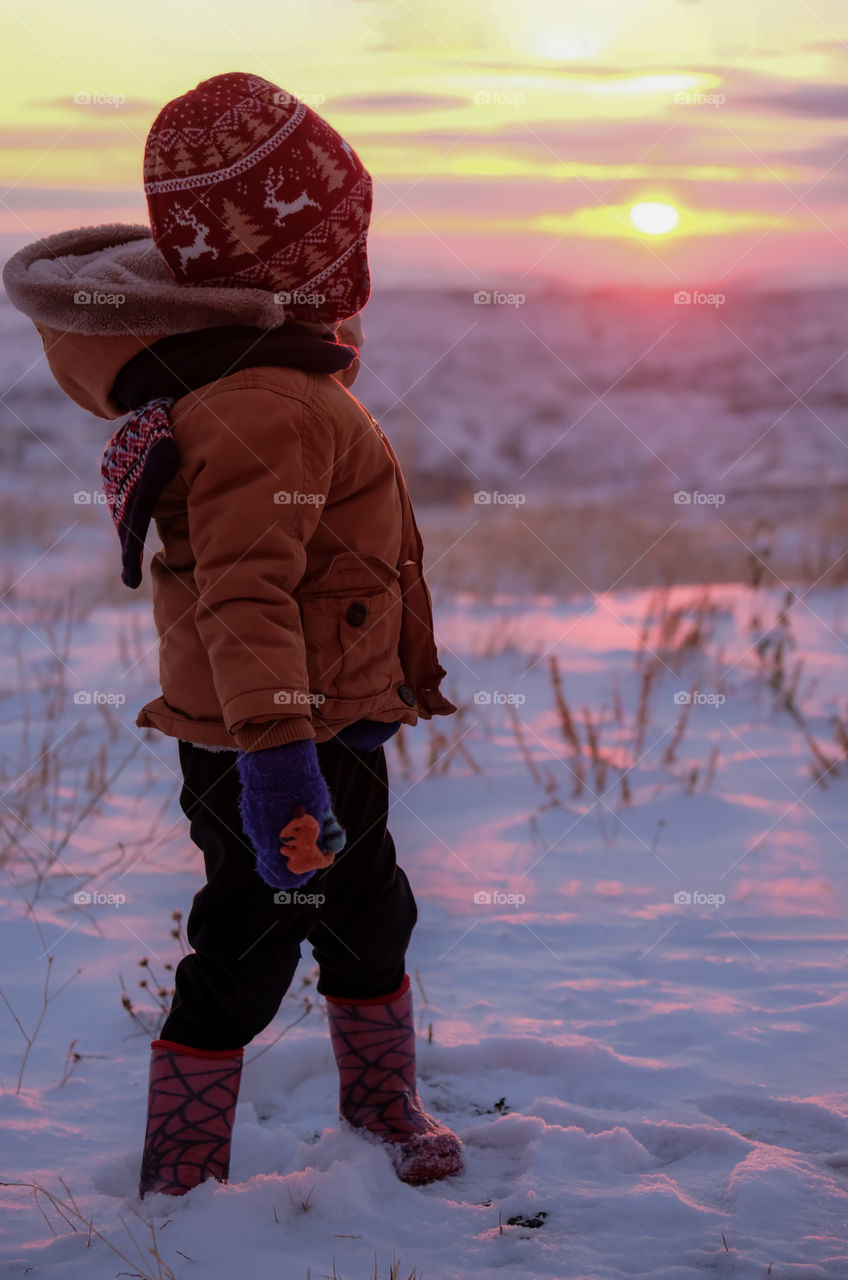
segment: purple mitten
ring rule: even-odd
[[[345,833],[333,813],[331,797],[319,764],[314,740],[306,739],[250,752],[238,752],[237,767],[241,788],[239,804],[243,827],[256,853],[258,873],[267,884],[279,888],[297,887],[310,879],[317,867],[302,874],[292,872],[281,848],[283,830],[298,816],[305,813],[315,819],[320,829],[316,844],[323,853],[334,854],[345,848]]]

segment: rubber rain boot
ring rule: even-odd
[[[340,1077],[339,1117],[355,1128],[367,1130],[387,1144],[399,1179],[410,1184],[422,1184],[462,1172],[463,1165],[461,1140],[445,1125],[425,1111],[417,1092],[412,998],[408,974],[398,991],[382,998],[358,1001],[326,996],[332,1042]]]
[[[228,1179],[231,1138],[239,1087],[244,1050],[202,1050],[159,1038],[151,1043],[147,1122],[139,1186],[140,1197],[153,1193],[180,1196],[210,1177],[224,1183]]]

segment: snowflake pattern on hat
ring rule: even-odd
[[[353,149],[325,120],[298,99],[258,76],[233,73],[211,78],[165,106],[149,132],[145,150],[145,189],[154,239],[177,282],[215,286],[258,288],[280,293],[287,317],[332,323],[361,311],[371,291],[366,238],[373,200],[372,180]]]

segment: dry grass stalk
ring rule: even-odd
[[[21,1062],[16,1083],[15,1094],[19,1096],[22,1085],[22,1081],[31,1052],[43,1024],[49,1003],[65,990],[83,970],[79,967],[57,990],[50,994],[49,989],[52,972],[53,956],[48,954],[49,949],[31,903],[25,902],[26,908],[34,923],[44,950],[42,954],[46,959],[46,968],[42,996],[42,1005],[32,1031],[28,1033],[25,1029],[4,991],[0,987],[0,996],[10,1013],[24,1040],[26,1045]]]
[[[515,707],[512,703],[507,703],[507,709],[511,719],[519,751],[533,780],[539,785],[543,786],[543,781],[524,738],[520,720]]]
[[[711,750],[706,769],[703,789],[706,790],[712,786],[716,775],[720,753],[718,745],[714,745]]]
[[[583,722],[585,726],[590,758],[593,770],[596,794],[603,794],[605,789],[607,770],[607,762],[600,751],[599,726],[592,721],[591,714],[588,708],[583,707]]]
[[[650,718],[650,699],[652,687],[659,670],[659,665],[656,660],[644,665],[640,681],[632,753],[632,763],[635,765],[642,755],[645,739]]]
[[[551,654],[549,658],[549,669],[560,726],[564,741],[571,749],[571,757],[568,766],[573,778],[572,797],[579,797],[586,787],[583,749],[564,692],[562,677],[556,655]]]
[[[0,1186],[25,1187],[32,1189],[34,1202],[54,1235],[59,1234],[51,1223],[38,1199],[39,1194],[43,1196],[54,1210],[76,1233],[79,1229],[76,1222],[85,1227],[87,1234],[87,1246],[91,1247],[92,1237],[97,1238],[123,1262],[134,1269],[131,1274],[141,1280],[179,1280],[174,1272],[162,1259],[157,1241],[155,1224],[146,1221],[133,1206],[126,1202],[130,1211],[151,1233],[151,1245],[142,1248],[133,1235],[123,1217],[119,1217],[142,1261],[130,1257],[114,1244],[82,1213],[66,1183],[59,1178],[67,1196],[67,1201],[61,1200],[40,1183],[20,1181],[2,1181]],[[155,1270],[147,1270],[152,1260]]]
[[[551,654],[549,658],[549,667],[556,705],[563,737],[571,747],[575,754],[580,755],[582,751],[580,742],[564,693],[560,668],[555,654]]]
[[[675,723],[673,731],[662,757],[661,763],[666,766],[670,765],[676,761],[676,753],[685,734],[687,726],[692,702],[682,704],[680,713]]]

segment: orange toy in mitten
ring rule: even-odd
[[[334,859],[334,853],[324,853],[318,848],[317,841],[322,829],[316,819],[299,806],[294,816],[280,833],[281,845],[281,852],[286,858],[290,872],[297,874],[324,868],[330,865]]]
[[[244,832],[256,853],[257,873],[274,888],[292,888],[307,882],[317,871],[330,865],[333,855],[345,848],[345,833],[332,810],[332,798],[320,769],[315,742],[310,738],[238,754],[236,764],[241,786],[239,805]]]

